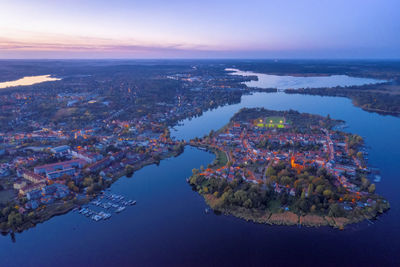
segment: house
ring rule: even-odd
[[[54,179],[62,177],[64,175],[68,175],[73,176],[75,174],[76,170],[77,169],[71,168],[67,168],[69,169],[64,169],[46,173],[46,177],[51,180]]]
[[[40,189],[36,189],[32,190],[31,191],[26,193],[26,196],[28,200],[36,200],[41,198],[42,196],[42,192],[41,187]]]
[[[35,190],[40,190],[45,186],[47,185],[44,183],[38,183],[36,184],[27,185],[23,187],[19,190],[19,194],[24,195],[26,195],[31,192]]]
[[[74,157],[84,160],[88,163],[91,164],[97,161],[102,159],[103,157],[102,155],[97,153],[93,153],[77,151],[72,151],[71,154]]]
[[[42,183],[46,181],[46,178],[40,175],[25,169],[20,169],[22,170],[18,170],[17,173],[20,177],[22,177],[27,180],[35,184],[40,183]]]
[[[88,166],[86,170],[90,172],[95,172],[107,167],[108,166],[111,164],[112,160],[111,161],[110,157],[107,157],[95,163]]]
[[[8,167],[6,166],[4,167],[0,167],[0,177],[4,177],[10,175],[10,171]]]
[[[13,187],[14,189],[19,190],[27,185],[26,181],[22,180],[18,180],[14,182]]]

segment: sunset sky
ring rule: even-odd
[[[206,0],[196,1],[184,0],[129,0],[34,0],[0,0],[0,58],[400,58],[400,0],[248,0],[244,1]]]

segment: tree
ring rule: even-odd
[[[87,194],[93,194],[95,191],[94,185],[93,184],[91,185],[87,188]]]
[[[125,166],[125,175],[128,177],[132,177],[134,170],[133,166],[128,164]]]
[[[362,189],[367,189],[369,187],[370,183],[370,182],[366,177],[362,177],[361,179],[362,185],[361,184]]]
[[[268,178],[269,177],[276,175],[276,171],[275,170],[272,166],[268,166],[266,171],[265,174]]]
[[[310,209],[310,212],[315,212],[316,209],[316,205],[312,205]]]
[[[344,215],[344,212],[342,208],[336,203],[329,205],[329,209],[328,216],[333,217],[340,217]]]
[[[323,192],[324,188],[324,186],[323,185],[319,185],[317,186],[315,191],[319,194]]]
[[[17,213],[15,213],[14,211],[10,213],[8,217],[8,223],[10,227],[14,228],[22,223],[22,218],[21,214]]]
[[[371,194],[375,192],[376,187],[375,184],[371,184],[368,188],[369,193],[371,193]]]
[[[184,144],[182,143],[177,144],[179,145],[174,146],[174,150],[179,154],[181,154],[184,150]]]
[[[79,188],[75,185],[74,181],[70,180],[67,185],[69,189],[75,192],[79,192]]]
[[[6,217],[7,216],[8,216],[11,211],[11,208],[10,207],[6,207],[2,209],[2,215]]]
[[[327,198],[328,198],[332,195],[332,191],[328,189],[323,191],[323,195]]]
[[[292,179],[288,176],[284,176],[280,178],[280,183],[284,185],[289,185],[291,183]]]
[[[301,199],[304,200],[305,198],[305,190],[303,190],[301,194]]]
[[[246,192],[242,190],[239,190],[234,193],[234,200],[237,204],[241,206],[247,199],[247,194]]]
[[[243,206],[247,208],[251,208],[252,207],[252,203],[251,199],[247,199],[243,204]]]
[[[309,196],[313,193],[314,187],[312,183],[310,183],[308,187],[308,196]]]
[[[86,177],[85,179],[84,177],[83,183],[82,183],[84,187],[87,187],[92,185],[93,183],[93,179],[90,177]]]

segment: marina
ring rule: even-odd
[[[125,210],[129,206],[137,205],[135,200],[126,199],[123,195],[113,194],[104,192],[97,197],[88,204],[80,208],[75,208],[73,211],[77,212],[91,219],[96,222],[102,220],[106,220],[112,217],[112,213],[120,213]]]

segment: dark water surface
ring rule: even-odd
[[[400,265],[400,194],[399,163],[400,157],[400,119],[366,112],[352,105],[350,100],[343,98],[296,95],[287,95],[283,93],[256,93],[249,96],[243,96],[240,104],[226,106],[204,113],[201,117],[185,121],[171,133],[177,138],[188,139],[197,136],[201,136],[226,124],[231,116],[242,107],[263,107],[280,110],[291,109],[324,115],[330,114],[332,118],[345,120],[348,126],[347,130],[363,136],[369,149],[370,164],[381,169],[382,181],[377,184],[377,191],[391,202],[392,209],[373,224],[364,223],[349,227],[343,231],[335,230],[327,227],[315,228],[259,225],[231,217],[204,213],[205,203],[201,196],[191,190],[185,180],[191,173],[192,169],[209,163],[215,158],[212,154],[189,147],[179,157],[163,160],[159,166],[151,165],[137,171],[132,178],[122,178],[111,187],[111,191],[137,200],[138,204],[113,217],[109,221],[94,222],[75,212],[56,217],[16,236],[16,243],[12,242],[9,236],[0,238],[0,266],[79,266],[83,265],[100,266],[149,266],[172,265],[184,266],[215,265],[231,266],[244,265],[352,265],[381,266]]]

